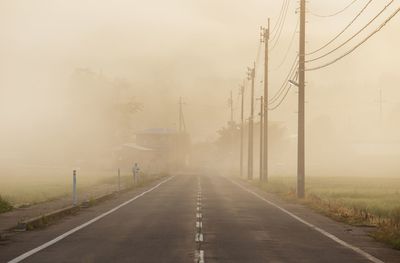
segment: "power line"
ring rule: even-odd
[[[309,11],[310,14],[316,16],[316,17],[325,18],[333,17],[340,14],[344,12],[349,8],[355,3],[359,0],[353,0],[352,2],[342,9],[334,13],[326,15],[322,15]]]
[[[325,54],[310,60],[304,61],[307,63],[313,62],[328,56],[329,55],[333,53],[339,49],[344,46],[352,40],[362,32],[378,18],[394,1],[395,0],[391,0],[376,16],[372,19],[362,28],[347,40],[343,43],[329,52],[325,53]]]
[[[329,62],[317,67],[311,68],[307,68],[306,71],[313,71],[324,68],[333,64],[342,59],[348,55],[352,53],[366,42],[373,36],[377,33],[391,20],[400,12],[400,8],[399,8],[375,30],[359,43],[351,49],[339,57]]]
[[[295,76],[295,74],[291,74],[291,76],[290,74],[282,85],[279,91],[275,94],[275,98],[268,101],[268,105],[272,105],[273,104],[280,99],[280,98],[284,92],[287,87],[289,80]],[[297,75],[297,72],[296,73]]]
[[[275,42],[274,43],[271,48],[270,51],[274,50],[274,49],[277,45],[279,41],[285,24],[289,7],[290,1],[288,0],[286,2],[286,4],[283,17],[280,24],[279,28],[275,35],[272,37],[271,42]]]
[[[283,98],[282,99],[276,106],[272,107],[268,107],[269,112],[270,111],[273,111],[279,108],[282,104],[286,98],[290,90],[290,85],[288,89],[287,87],[286,93],[285,93]]]
[[[288,74],[284,80],[280,88],[279,89],[272,98],[268,100],[268,104],[271,104],[278,100],[281,95],[283,92],[289,80],[293,75],[295,71],[298,60],[297,57],[297,55],[292,65]]]
[[[369,0],[367,3],[361,10],[353,19],[345,28],[329,41],[326,44],[319,48],[313,51],[306,54],[307,55],[311,55],[316,53],[320,51],[328,46],[341,36],[361,15],[367,8],[371,3],[374,0]]]
[[[287,84],[286,87],[287,87],[286,91],[284,95],[277,105],[273,107],[268,107],[268,109],[269,111],[273,111],[279,108],[285,100],[288,95],[291,88],[290,89],[290,84]],[[293,80],[297,81],[298,77],[298,71],[295,76],[295,79]]]
[[[274,71],[275,71],[280,69],[286,61],[288,57],[288,55],[294,42],[296,34],[298,29],[299,24],[299,20],[297,23],[294,31],[291,38],[290,43],[286,52],[282,60],[278,66],[275,68],[271,70]]]
[[[278,26],[280,23],[282,16],[284,12],[284,8],[286,4],[286,2],[289,0],[284,0],[282,3],[281,9],[278,17],[277,22],[274,26],[270,33],[272,34],[270,35],[275,35],[276,32],[275,31],[277,30]]]

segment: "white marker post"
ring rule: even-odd
[[[138,181],[138,174],[140,170],[138,165],[139,164],[135,163],[133,169],[133,179],[134,185],[136,185]]]
[[[133,186],[137,185],[136,184],[136,170],[135,165],[137,164],[135,164],[132,169],[133,175]]]
[[[73,205],[76,206],[77,204],[77,187],[76,174],[76,170],[73,170],[73,198],[72,202],[73,200]]]

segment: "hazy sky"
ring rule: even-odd
[[[229,119],[227,104],[229,93],[233,88],[237,102],[238,87],[245,75],[246,68],[254,61],[259,43],[259,27],[270,17],[274,26],[282,1],[251,0],[247,1],[209,0],[151,0],[147,1],[125,0],[0,0],[0,114],[2,118],[3,132],[36,127],[47,121],[62,117],[57,111],[66,81],[75,67],[87,67],[111,77],[125,78],[133,83],[136,97],[144,103],[144,111],[137,116],[137,129],[152,126],[175,126],[178,96],[183,96],[187,104],[185,112],[188,127],[196,139],[215,137],[215,131]],[[328,115],[341,130],[359,124],[363,127],[368,115],[378,121],[378,89],[383,88],[386,118],[390,118],[397,107],[398,113],[400,100],[398,67],[400,39],[399,33],[400,17],[396,17],[392,22],[353,55],[329,68],[308,74],[307,101],[307,118],[309,122],[322,115]],[[322,19],[309,15],[307,24],[308,50],[319,47],[344,27],[367,1],[361,0],[343,14],[335,17]],[[278,65],[282,59],[296,24],[298,16],[295,12],[298,1],[291,0],[287,22],[284,28],[281,42],[271,55],[271,67]],[[271,114],[272,119],[283,121],[293,130],[296,126],[296,93],[292,91],[282,109]],[[339,10],[351,0],[329,1],[313,1],[309,2],[309,10],[315,13],[328,14]],[[280,70],[271,72],[271,93],[278,89],[296,53],[297,41],[292,48],[287,61]],[[382,8],[387,1],[376,0],[349,32],[343,36],[342,41],[364,24]],[[395,1],[393,5],[368,31],[372,30],[399,5],[400,1]],[[261,95],[261,84],[257,83],[257,96]],[[336,57],[340,52],[331,56]]]

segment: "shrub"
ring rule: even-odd
[[[0,213],[2,213],[10,211],[14,208],[13,207],[9,201],[5,199],[0,195]]]

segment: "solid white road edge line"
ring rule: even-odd
[[[230,179],[227,180],[238,186],[244,190],[252,194],[257,197],[261,200],[271,205],[285,213],[293,218],[306,225],[325,236],[345,247],[352,250],[357,253],[366,258],[372,262],[377,263],[384,263],[384,262],[359,248],[352,245],[340,239],[334,235],[308,222],[292,213],[285,209],[261,196],[260,195],[236,182],[235,182]]]
[[[132,202],[150,192],[156,189],[176,176],[172,176],[153,187],[148,190],[147,190],[127,201],[108,211],[79,226],[74,228],[59,236],[47,242],[42,245],[31,250],[15,258],[8,262],[9,263],[14,263],[21,262],[21,261],[58,242],[78,231],[92,224],[106,216],[116,211]]]

